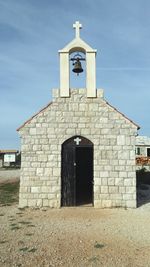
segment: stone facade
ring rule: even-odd
[[[53,102],[39,112],[18,129],[21,137],[22,164],[21,169],[21,175],[19,203],[20,207],[31,206],[36,206],[40,207],[45,206],[59,208],[61,205],[61,152],[62,144],[68,139],[77,135],[82,136],[90,140],[94,145],[94,207],[98,208],[113,207],[125,207],[136,208],[136,184],[135,161],[135,138],[138,126],[131,121],[104,100],[103,95],[103,90],[98,89],[96,98],[87,98],[85,89],[72,89],[68,98],[59,97],[60,91],[57,89],[53,89]]]

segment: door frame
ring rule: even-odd
[[[92,207],[94,204],[94,144],[88,139],[82,136],[77,135],[68,139],[62,144],[61,149],[61,207],[68,206],[77,206],[76,193],[76,179],[77,181],[76,174],[76,168],[75,164],[76,158],[76,148],[79,147],[91,147],[92,149],[93,156],[92,157],[92,181],[91,179],[92,185]],[[64,160],[63,158],[65,149],[67,146],[72,147],[72,153],[74,153],[73,172],[74,193],[74,205],[64,205],[64,202],[63,197],[65,194],[63,190],[64,190],[63,186],[64,184],[64,180],[65,180],[63,171],[64,169]],[[78,138],[81,140],[80,143],[75,142],[75,139]],[[71,180],[71,177],[70,178]]]

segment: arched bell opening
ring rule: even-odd
[[[85,137],[79,136],[75,136],[65,141],[62,145],[61,160],[61,206],[72,206],[89,205],[93,205],[93,143]]]
[[[83,49],[79,49],[81,50],[77,50],[71,53],[70,52],[69,58],[69,62],[70,62],[69,66],[70,70],[69,72],[70,78],[70,88],[85,88],[86,86],[86,55],[84,51],[83,53]]]

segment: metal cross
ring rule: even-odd
[[[78,136],[76,139],[73,140],[76,142],[76,145],[80,145],[78,144],[82,141],[81,140]]]
[[[74,25],[73,23],[73,28],[75,29],[76,33],[76,38],[79,38],[80,36],[80,29],[82,28],[82,24],[79,23],[79,21],[76,21]]]

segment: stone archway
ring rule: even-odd
[[[89,140],[83,137],[79,136],[75,136],[65,141],[62,145],[61,163],[61,206],[75,206],[89,204],[93,204],[93,143]]]

